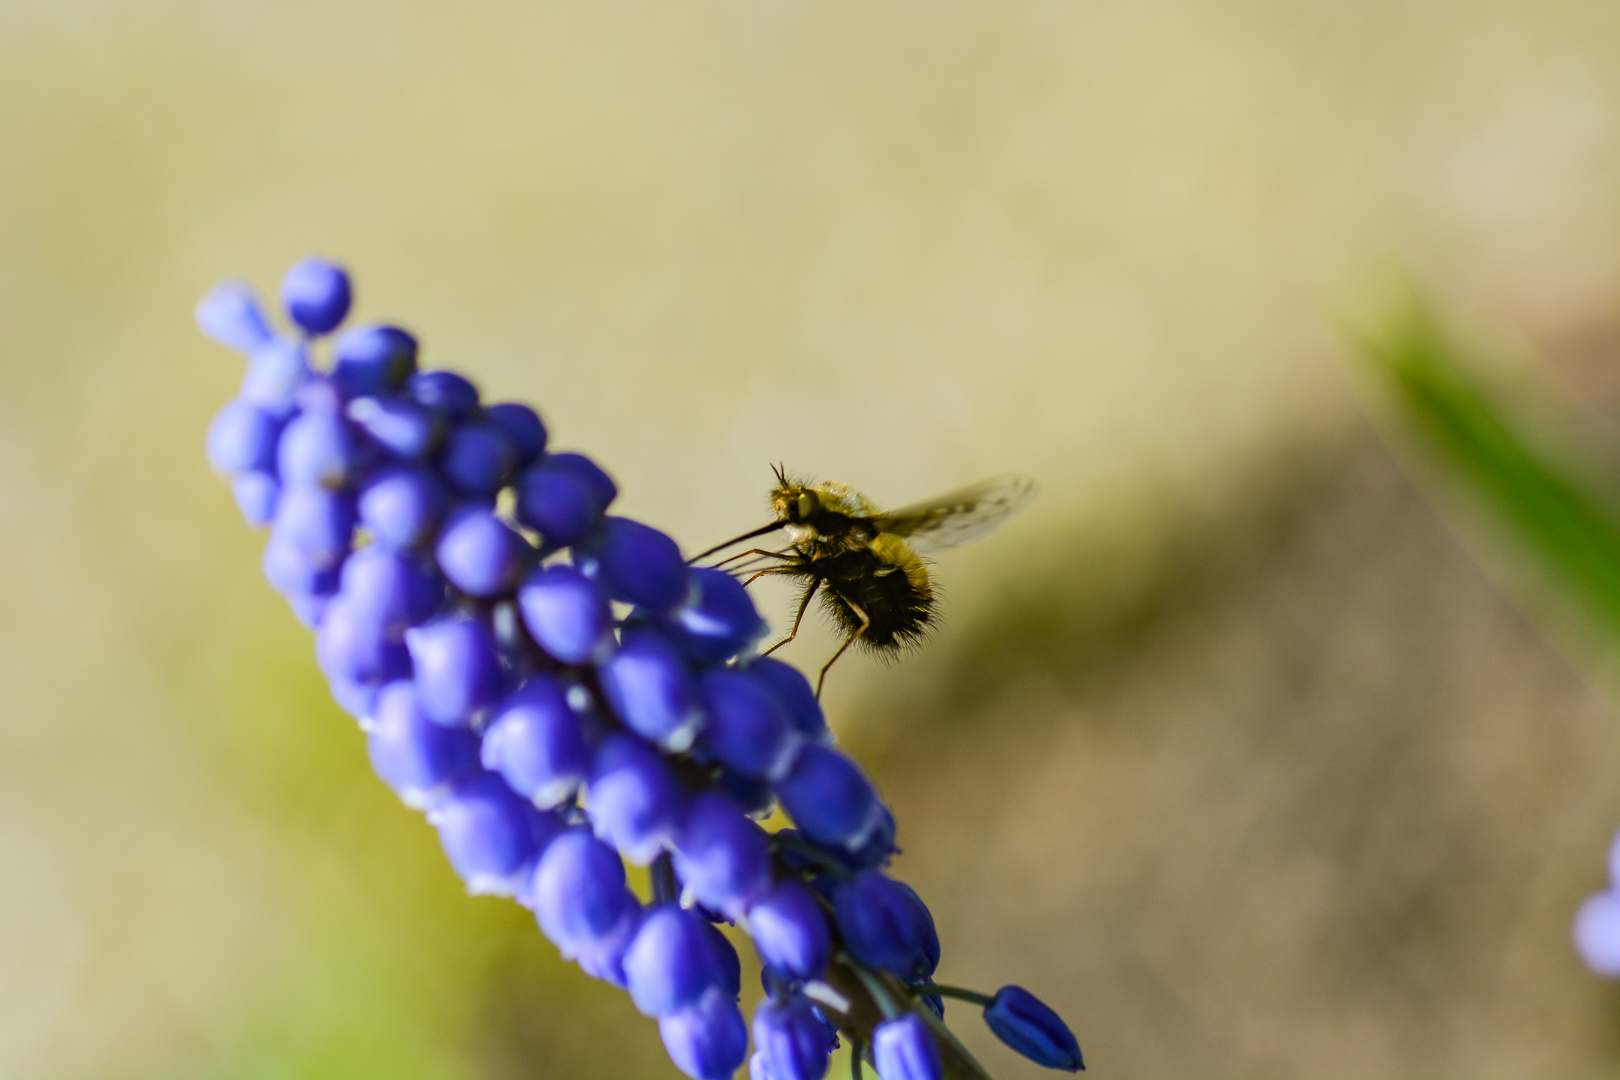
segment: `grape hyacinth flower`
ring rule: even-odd
[[[269,528],[262,570],[314,636],[315,657],[339,705],[358,719],[377,776],[436,828],[450,865],[471,892],[511,897],[533,911],[542,933],[589,974],[628,991],[634,1006],[655,1019],[674,1065],[697,1080],[730,1078],[749,1057],[749,1026],[739,1009],[740,957],[715,922],[733,922],[755,943],[767,995],[753,1017],[753,1080],[821,1080],[841,1034],[851,1042],[855,1076],[871,1061],[886,1080],[988,1076],[941,1023],[945,995],[979,1004],[992,1031],[1013,1049],[1048,1068],[1083,1069],[1075,1038],[1052,1010],[1016,986],[991,996],[931,982],[941,952],[931,913],[914,891],[885,873],[895,849],[895,821],[862,770],[837,748],[810,682],[792,666],[754,654],[767,629],[742,583],[718,568],[691,567],[672,537],[611,510],[619,488],[588,456],[555,448],[538,413],[521,403],[484,404],[474,383],[456,372],[418,370],[418,339],[393,325],[361,325],[326,341],[347,320],[354,293],[345,270],[315,257],[292,267],[279,289],[291,333],[278,332],[248,285],[227,282],[206,295],[196,312],[203,333],[247,358],[241,390],[209,426],[205,452],[251,526]],[[1620,899],[1586,917],[1587,956],[1620,957]],[[649,895],[639,897],[627,884],[625,861],[651,866]]]

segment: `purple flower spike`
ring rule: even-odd
[[[710,988],[720,985],[721,974],[713,948],[707,934],[708,924],[695,913],[670,902],[649,909],[623,961],[630,993],[637,1007],[645,1016],[660,1016],[695,1005]]]
[[[599,667],[602,689],[615,713],[633,732],[675,753],[690,748],[703,721],[697,690],[679,651],[655,632],[646,629],[625,633],[620,648]]]
[[[420,810],[432,806],[451,781],[477,771],[479,744],[472,732],[444,727],[431,721],[420,708],[412,682],[404,680],[387,684],[377,695],[367,727],[368,753],[375,772],[407,805]]]
[[[831,932],[821,906],[807,887],[798,881],[789,879],[779,882],[747,911],[746,925],[764,964],[789,981],[817,979],[824,971],[831,956]]]
[[[803,748],[791,772],[777,784],[778,797],[801,831],[816,843],[853,850],[859,849],[882,823],[884,810],[869,782],[856,765],[835,749],[810,743]]]
[[[748,1030],[740,1009],[718,989],[711,989],[696,1006],[660,1017],[659,1028],[666,1049],[675,1065],[694,1080],[728,1080],[747,1056]]]
[[[696,901],[733,919],[740,918],[749,905],[771,886],[771,860],[766,835],[758,826],[740,813],[725,797],[711,791],[693,797],[674,843],[674,869]]]
[[[830,1048],[826,1025],[808,999],[796,995],[781,999],[766,999],[756,1009],[752,1026],[755,1046],[764,1058],[768,1074],[780,1080],[821,1080],[827,1071]]]
[[[641,741],[625,734],[608,737],[596,751],[587,798],[589,814],[597,834],[611,843],[633,862],[643,866],[653,861],[674,836],[684,803],[683,791],[673,772],[660,756]]]
[[[534,822],[539,812],[513,794],[499,778],[486,772],[459,783],[428,814],[429,822],[437,827],[447,856],[470,893],[513,896],[522,888],[539,852],[538,840],[543,829]]]
[[[572,566],[556,565],[533,572],[518,589],[518,602],[525,626],[543,650],[564,664],[583,665],[605,657],[613,645],[611,605],[599,586]]]
[[[714,669],[702,675],[701,688],[708,718],[701,742],[704,750],[723,765],[746,777],[776,781],[785,776],[796,760],[802,741],[770,686],[746,671]]]
[[[494,703],[502,691],[503,677],[492,632],[482,619],[450,618],[434,621],[406,632],[405,639],[415,670],[415,681],[422,705],[428,716],[436,722],[452,726],[472,725],[481,712]]]
[[[550,842],[535,872],[532,897],[536,915],[544,933],[569,958],[588,944],[605,938],[615,927],[634,898],[626,890],[623,864],[616,852],[583,829],[571,829]]]
[[[585,779],[589,763],[589,753],[580,725],[569,705],[562,685],[549,676],[539,675],[532,678],[502,704],[482,741],[481,758],[485,767],[499,772],[513,790],[543,808],[553,807],[574,793]]]
[[[1047,1068],[1076,1072],[1085,1069],[1080,1048],[1070,1029],[1055,1012],[1027,991],[1017,986],[1006,986],[998,990],[983,1013],[986,1023],[1001,1041],[1025,1057]]]
[[[877,1025],[873,1035],[872,1050],[874,1063],[882,1080],[943,1080],[943,1064],[933,1036],[922,1018],[914,1014],[909,1014]]]

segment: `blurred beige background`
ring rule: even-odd
[[[192,303],[217,278],[243,275],[269,292],[290,261],[318,250],[355,270],[361,317],[399,319],[422,336],[426,357],[542,408],[558,444],[591,451],[620,479],[624,507],[698,549],[759,521],[770,462],[855,484],[881,503],[900,503],[1002,470],[1036,474],[1043,497],[1003,533],[939,560],[949,617],[927,650],[894,668],[847,660],[829,685],[832,722],[871,766],[901,817],[902,875],[936,906],[950,982],[1026,985],[1062,1008],[1098,1076],[1582,1076],[1620,1070],[1620,993],[1583,971],[1567,943],[1574,906],[1602,882],[1606,840],[1620,820],[1620,727],[1612,709],[1487,582],[1363,420],[1341,322],[1363,312],[1364,283],[1400,266],[1478,328],[1550,353],[1591,397],[1612,400],[1620,357],[1620,8],[1599,2],[525,5],[9,2],[0,20],[0,1077],[578,1078],[677,1076],[629,1000],[562,964],[514,905],[463,896],[427,828],[370,778],[354,726],[324,697],[307,637],[258,577],[259,546],[202,460],[202,434],[240,367],[191,329]],[[954,1025],[1000,1077],[1037,1076],[954,1008]],[[819,628],[787,655],[811,668],[834,644]]]

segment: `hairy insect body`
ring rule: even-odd
[[[866,545],[829,556],[811,557],[796,567],[808,577],[801,600],[821,581],[823,607],[845,635],[869,651],[884,652],[912,645],[925,633],[935,617],[936,603],[933,587],[923,562],[898,538],[878,536]]]

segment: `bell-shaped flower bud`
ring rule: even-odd
[[[574,828],[551,840],[536,869],[529,897],[543,932],[570,959],[587,944],[607,938],[635,898],[626,889],[623,864],[618,853],[595,838],[587,829]]]
[[[696,913],[666,902],[649,909],[624,959],[624,968],[630,993],[638,1009],[645,1015],[659,1016],[695,1005],[706,992],[721,984],[721,973],[715,951],[708,935],[709,924]]]
[[[275,468],[277,443],[281,429],[280,422],[258,406],[235,398],[217,414],[209,427],[206,444],[207,457],[212,467],[221,474],[232,475],[255,470],[269,472]]]
[[[319,667],[329,679],[372,685],[411,676],[410,659],[397,633],[392,635],[381,614],[340,593],[324,612],[316,634],[316,656]]]
[[[468,418],[478,412],[479,402],[478,390],[471,381],[457,373],[444,370],[416,372],[407,381],[407,395],[424,408],[453,420]]]
[[[802,741],[770,685],[746,671],[714,669],[702,674],[701,689],[708,719],[700,741],[705,751],[726,767],[746,777],[776,781],[786,775],[796,759]]]
[[[483,415],[485,420],[497,426],[506,436],[515,453],[515,467],[522,468],[537,460],[544,451],[547,440],[547,431],[538,414],[529,406],[518,403],[499,403],[485,407]]]
[[[771,686],[799,734],[808,741],[830,743],[832,738],[819,702],[808,680],[797,668],[771,657],[760,657],[751,662],[746,670]]]
[[[295,486],[306,485],[323,487],[334,491],[350,485],[358,478],[364,463],[363,444],[347,419],[335,410],[320,408],[304,411],[288,423],[278,442],[277,463],[279,475],[284,483]]]
[[[827,1026],[808,999],[795,995],[779,999],[767,998],[757,1007],[752,1024],[754,1043],[759,1054],[763,1055],[768,1074],[780,1080],[820,1080],[826,1074],[831,1047]]]
[[[468,497],[491,498],[503,486],[516,466],[517,452],[510,439],[501,427],[486,420],[471,420],[456,425],[448,432],[439,463],[440,471],[453,489]]]
[[[451,782],[477,771],[479,748],[478,737],[463,729],[448,728],[431,721],[421,709],[412,681],[402,680],[389,683],[377,694],[366,726],[368,752],[374,771],[408,806],[425,810],[442,796]]]
[[[738,1005],[717,988],[713,988],[693,1007],[659,1017],[660,1033],[668,1053],[676,1066],[694,1080],[728,1080],[743,1062],[747,1054],[748,1036],[747,1026]]]
[[[1081,1050],[1073,1033],[1055,1012],[1023,988],[1009,985],[998,990],[984,1010],[984,1020],[998,1038],[1021,1055],[1047,1068],[1076,1072],[1084,1068]]]
[[[943,1080],[943,1063],[932,1033],[923,1019],[915,1014],[908,1014],[880,1024],[874,1029],[872,1041],[873,1061],[882,1080]]]
[[[406,632],[405,639],[413,664],[419,698],[426,714],[436,722],[452,726],[471,726],[482,712],[495,703],[502,693],[504,679],[491,630],[483,619],[452,617],[434,621]]]
[[[442,420],[418,403],[407,399],[380,397],[361,397],[348,402],[346,413],[369,437],[374,444],[394,457],[407,462],[420,462],[436,448],[442,435]]]
[[[331,380],[345,398],[391,394],[401,389],[411,373],[415,370],[418,344],[414,336],[397,326],[371,325],[349,329],[334,342]]]
[[[687,598],[689,586],[688,570],[675,542],[662,532],[627,518],[607,517],[589,546],[590,562],[581,561],[588,574],[593,564],[597,576],[613,599],[643,607],[655,614],[667,613]]]
[[[299,389],[311,378],[307,352],[302,342],[276,338],[268,341],[252,352],[239,392],[241,399],[266,410],[274,417],[285,418],[296,410]]]
[[[673,752],[688,750],[704,720],[697,689],[680,652],[657,632],[644,628],[623,633],[620,648],[599,666],[602,689],[615,714],[636,734]]]
[[[415,560],[378,545],[371,545],[356,552],[344,562],[341,577],[341,595],[344,600],[378,620],[388,635],[397,641],[408,628],[429,618],[444,600],[443,581]]]
[[[232,493],[245,520],[255,528],[264,527],[273,520],[276,504],[280,490],[280,484],[271,472],[254,470],[237,474],[232,480]]]
[[[861,847],[883,821],[883,809],[870,783],[852,761],[833,748],[809,743],[803,747],[791,771],[776,784],[778,797],[801,831],[812,840],[820,844],[854,850]]]
[[[195,308],[195,319],[202,332],[213,340],[243,354],[252,354],[273,341],[273,334],[257,297],[249,285],[236,281],[226,281],[210,290]]]
[[[877,871],[865,871],[837,885],[832,894],[837,927],[847,949],[862,964],[906,978],[913,978],[923,965],[923,946],[931,925],[931,918],[913,892]]]
[[[548,547],[559,547],[576,543],[587,538],[600,526],[606,510],[616,496],[617,489],[610,477],[586,456],[565,452],[546,455],[522,474],[515,483],[517,520],[540,533]]]
[[[698,913],[703,916],[705,931],[715,956],[719,975],[718,985],[734,1000],[740,998],[741,982],[741,962],[736,950],[729,940],[718,928],[704,909],[699,908]]]
[[[651,863],[675,835],[682,814],[684,798],[681,786],[668,764],[646,744],[630,735],[611,735],[596,749],[587,794],[588,811],[596,833],[621,851],[627,859],[641,866]]]
[[[831,932],[822,907],[807,886],[794,879],[785,879],[778,882],[749,908],[746,917],[747,929],[765,966],[789,982],[819,978],[827,967],[831,952]]]
[[[624,967],[626,955],[638,932],[645,912],[637,898],[627,892],[624,909],[618,921],[608,933],[599,939],[581,944],[576,951],[575,959],[581,969],[591,976],[621,989],[629,989],[628,977]]]
[[[555,565],[532,572],[520,586],[517,597],[524,624],[534,639],[549,655],[566,664],[582,665],[605,657],[613,644],[612,633],[613,617],[610,603],[598,584],[572,566]]]
[[[543,815],[519,798],[495,774],[481,773],[459,782],[429,812],[428,821],[438,828],[444,851],[472,894],[512,896],[525,887],[544,843],[548,843],[565,828],[554,815]]]
[[[760,616],[742,583],[725,571],[709,568],[699,568],[690,570],[691,596],[670,615],[672,635],[695,661],[706,664],[720,663],[749,649],[767,632],[767,625]]]
[[[567,702],[566,692],[557,680],[547,675],[535,675],[496,709],[493,721],[483,736],[480,754],[483,766],[499,773],[513,790],[542,808],[551,808],[570,796],[584,782],[590,765],[590,754],[578,719]]]
[[[358,499],[359,522],[371,535],[378,547],[398,552],[418,548],[431,536],[445,510],[447,499],[439,483],[423,470],[402,466],[384,470],[371,477],[360,489]]]
[[[324,610],[325,602],[338,592],[341,566],[318,561],[286,536],[273,531],[264,550],[262,564],[264,574],[269,583],[292,602],[297,611],[304,604],[301,616],[307,611],[317,616]],[[307,619],[305,624],[313,626],[318,619]],[[319,601],[310,612],[312,601]]]
[[[675,872],[697,902],[732,919],[740,918],[747,906],[771,886],[771,862],[767,835],[719,793],[707,790],[692,798],[675,839],[673,852]]]
[[[489,510],[474,506],[464,508],[452,515],[440,536],[436,548],[436,557],[439,567],[454,586],[466,594],[482,598],[491,598],[509,593],[533,556],[533,550],[524,538]]]
[[[336,328],[347,315],[352,299],[351,285],[347,274],[340,266],[316,257],[308,257],[295,264],[285,275],[281,284],[281,300],[289,319],[310,335],[323,335]]]
[[[304,553],[311,565],[319,569],[335,568],[349,552],[355,519],[355,501],[352,495],[309,484],[284,486],[278,500],[273,528],[276,536]]]

